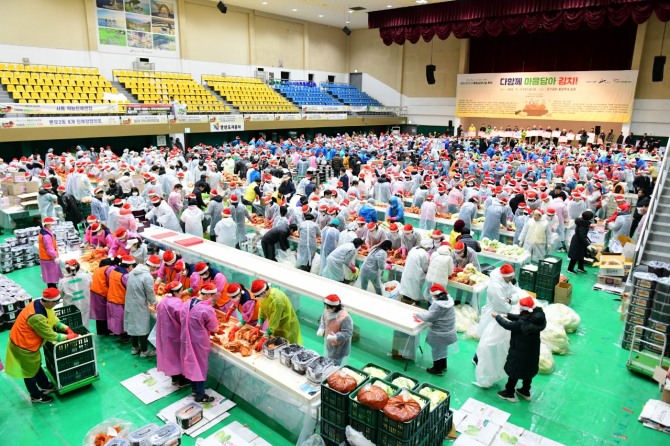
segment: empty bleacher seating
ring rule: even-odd
[[[0,63],[0,82],[7,90],[14,100],[20,103],[52,103],[56,104],[67,103],[108,103],[115,102],[124,103],[128,100],[111,101],[104,98],[105,93],[118,94],[118,92],[106,78],[100,74],[97,68],[66,66],[38,65],[7,63]]]
[[[119,70],[113,70],[114,77],[136,98],[143,103],[168,103],[173,98],[181,104],[186,104],[188,113],[230,113],[230,107],[224,105],[203,86],[197,83],[190,74],[182,73]]]
[[[340,106],[343,104],[320,88],[313,82],[295,81],[283,81],[282,83],[273,85],[276,90],[292,102],[301,106],[313,105]]]
[[[298,112],[297,108],[274,90],[263,83],[260,79],[244,77],[236,77],[212,75],[203,75],[201,80],[205,83],[227,101],[243,113],[293,113]]]
[[[383,105],[351,84],[335,83],[324,82],[320,84],[326,91],[346,105],[357,106],[380,106]]]

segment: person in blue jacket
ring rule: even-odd
[[[390,204],[386,214],[387,219],[392,223],[405,223],[404,214],[404,210],[403,205],[401,201],[397,196],[390,197],[389,204]]]
[[[373,222],[376,223],[378,222],[378,217],[376,209],[374,207],[375,202],[374,198],[370,198],[367,203],[362,206],[359,211],[359,217],[363,217],[367,223]]]

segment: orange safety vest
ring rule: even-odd
[[[109,287],[105,273],[110,266],[111,265],[106,265],[108,266],[99,267],[93,272],[90,290],[91,291],[103,297],[107,297],[109,289]]]
[[[120,305],[124,305],[125,303],[126,288],[122,282],[122,278],[124,274],[116,270],[110,273],[109,280],[109,288],[108,292],[107,297],[108,302]]]
[[[10,340],[17,346],[25,350],[33,352],[37,352],[45,340],[27,323],[28,318],[36,314],[34,305],[36,301],[33,301],[20,312],[10,332]]]
[[[181,281],[184,290],[190,288],[190,284],[191,280],[189,275],[181,273],[179,273],[177,277],[180,283]]]
[[[325,328],[326,336],[331,334],[335,334],[340,332],[342,323],[345,319],[349,317],[349,316],[346,310],[342,309],[339,312],[337,317],[333,319],[329,320],[324,320],[325,324]],[[341,343],[334,341],[327,341],[331,345],[340,345]]]
[[[169,283],[178,279],[177,278],[178,273],[174,267],[174,265],[171,266],[165,265],[165,272],[164,283],[168,284]]]
[[[252,301],[255,303],[253,313],[251,319],[251,321],[246,321],[249,322],[254,322],[258,321],[259,317],[260,306],[260,302],[256,299],[252,297]]]
[[[56,240],[54,234],[49,231],[42,229],[38,235],[39,257],[40,260],[49,261],[54,260],[54,257],[49,256],[44,246],[43,239],[43,235],[50,235],[52,240],[53,246],[58,254],[58,249]]]

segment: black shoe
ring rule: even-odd
[[[568,273],[573,274],[577,274],[575,271],[567,270]]]
[[[198,397],[195,398],[195,402],[200,403],[210,403],[214,401],[215,399],[214,397],[210,396],[209,396],[205,394],[204,396]]]
[[[31,402],[34,403],[42,403],[47,404],[53,402],[54,398],[48,395],[43,394],[41,397],[37,398],[31,397]]]
[[[515,397],[514,393],[509,394],[506,390],[502,390],[497,393],[498,397],[502,399],[506,400],[510,402],[515,403],[517,402],[517,398]]]
[[[588,274],[588,272],[586,270],[582,269],[577,269],[577,272],[580,273],[584,274]]]
[[[172,381],[172,385],[175,386],[180,389],[188,386],[192,384],[189,381],[185,380],[178,380],[176,381]]]
[[[438,376],[442,376],[443,374],[442,370],[436,369],[432,367],[431,368],[427,368],[426,371],[427,373],[432,374]]]
[[[478,364],[478,359],[476,356],[472,358],[472,362],[476,367]]]
[[[459,300],[455,300],[454,303],[455,307],[456,306],[461,304],[461,301]]]
[[[520,396],[523,399],[527,401],[531,401],[531,396],[529,392],[526,392],[521,389],[516,389],[516,394]]]
[[[119,338],[119,342],[123,344],[127,344],[127,343],[131,342],[131,338],[130,337],[126,337],[122,336]]]
[[[44,395],[48,395],[52,393],[56,392],[56,391],[55,387],[50,387],[52,388],[42,389],[42,391]]]

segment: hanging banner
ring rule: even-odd
[[[244,120],[247,121],[271,121],[275,120],[274,114],[251,114],[249,115],[244,115]]]
[[[120,112],[118,104],[114,103],[66,104],[56,104],[40,103],[32,104],[28,103],[24,104],[20,103],[2,103],[0,106],[0,115],[15,113],[26,114],[89,114],[96,113],[111,114]]]
[[[383,113],[396,113],[399,111],[399,107],[379,106],[370,106],[366,108],[368,112]]]
[[[279,114],[275,115],[275,120],[278,121],[290,121],[301,120],[302,118],[301,114],[293,113],[295,114]]]
[[[631,118],[638,70],[622,71],[539,72],[526,73],[458,74],[456,116],[461,117],[477,117],[543,120],[559,120],[605,122],[629,122]]]
[[[244,119],[242,115],[209,115],[210,129],[211,132],[244,131]]]
[[[205,115],[179,115],[175,120],[174,115],[170,115],[169,122],[170,124],[177,123],[204,123],[208,122],[208,117]]]
[[[120,125],[120,118],[117,116],[85,116],[83,117],[43,117],[21,118],[4,118],[0,119],[0,128],[4,129],[17,128],[40,128],[66,126],[87,126],[110,125]]]
[[[344,105],[340,106],[313,105],[306,105],[301,107],[303,113],[310,112],[344,112],[348,111],[349,107]]]
[[[121,125],[146,124],[168,124],[168,119],[167,115],[140,115],[138,116],[125,116],[121,117]]]
[[[100,51],[139,55],[151,55],[165,57],[179,57],[179,47],[177,11],[177,0],[88,0],[96,3],[96,16],[98,41]]]

